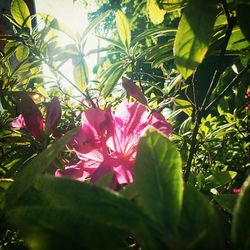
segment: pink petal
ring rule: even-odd
[[[148,123],[150,125],[154,127],[163,133],[167,136],[170,136],[172,133],[172,128],[170,124],[165,120],[164,116],[158,113],[154,112],[150,117]]]
[[[26,126],[23,115],[21,113],[17,118],[13,119],[12,123],[11,121],[11,126],[15,128],[25,128]]]
[[[21,114],[23,115],[27,130],[35,137],[38,138],[43,134],[43,119],[42,115],[40,111],[34,102],[28,95],[24,95],[22,99],[21,100],[20,106],[21,108]]]
[[[45,130],[48,131],[54,130],[58,125],[60,121],[61,117],[61,109],[59,101],[57,97],[54,97],[49,104],[47,108],[46,114],[45,125]]]
[[[96,169],[96,167],[85,167],[86,163],[87,162],[81,161],[75,165],[69,166],[67,168],[66,166],[64,170],[60,169],[56,170],[55,175],[57,177],[66,177],[81,181],[83,181],[93,173]]]

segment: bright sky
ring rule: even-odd
[[[84,5],[82,4],[80,0],[73,3],[73,0],[35,0],[36,8],[36,13],[42,12],[53,16],[57,18],[61,22],[67,26],[72,32],[81,34],[88,25],[88,21],[87,16]],[[62,72],[71,80],[73,81],[73,68],[70,61],[66,63],[61,67]],[[88,50],[96,49],[98,46],[97,38],[90,35],[87,41],[85,48],[85,52],[90,51]],[[87,57],[86,59],[89,69],[90,76],[91,78],[92,68],[96,63],[97,61],[97,55],[95,54]],[[63,36],[59,36],[60,42],[61,47],[73,42],[68,38],[62,35]],[[88,8],[95,9],[94,2],[96,1],[89,1],[92,2]]]

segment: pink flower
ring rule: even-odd
[[[25,128],[26,126],[23,115],[21,113],[17,118],[13,119],[11,123],[11,126],[15,128]]]
[[[33,136],[37,138],[41,138],[44,134],[44,132],[49,133],[56,128],[60,121],[61,115],[61,110],[59,102],[57,98],[55,96],[49,104],[46,112],[45,127],[45,131],[44,128],[44,124],[42,115],[36,104],[34,102],[28,95],[24,95],[21,100],[20,104],[21,114],[15,119],[11,122],[11,126],[17,128],[24,128]]]
[[[233,194],[239,194],[241,190],[240,188],[233,188],[232,191]]]
[[[110,109],[102,110],[95,108],[91,108],[82,113],[82,126],[79,128],[78,133],[71,143],[71,147],[75,150],[76,154],[79,159],[79,164],[64,168],[66,170],[57,170],[56,176],[66,176],[83,181],[86,177],[90,177],[93,184],[109,172],[113,172],[113,180],[112,187],[115,188],[117,184],[123,184],[132,183],[134,178],[133,173],[134,165],[137,151],[137,147],[141,134],[149,125],[153,126],[169,136],[171,135],[172,131],[171,127],[165,120],[163,116],[157,113],[150,114],[144,106],[138,103],[134,103],[122,102],[116,109],[114,114],[112,114]]]

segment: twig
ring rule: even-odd
[[[250,62],[238,75],[234,78],[220,94],[211,102],[210,102],[204,110],[206,111],[208,110],[222,98],[230,89],[238,83],[240,79],[244,74],[246,72],[247,72],[250,67]]]

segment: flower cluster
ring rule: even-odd
[[[17,128],[21,128],[25,129],[33,136],[38,139],[42,138],[44,134],[44,133],[49,134],[57,127],[60,121],[61,117],[61,109],[59,101],[57,97],[54,97],[48,105],[46,112],[45,123],[44,123],[42,114],[37,106],[34,102],[30,97],[25,95],[21,100],[20,105],[21,110],[21,114],[11,122],[11,126]]]
[[[109,108],[104,110],[96,108],[90,108],[82,113],[82,124],[72,141],[71,144],[79,160],[75,165],[67,166],[64,170],[58,169],[55,174],[58,177],[70,177],[78,180],[83,181],[89,176],[92,183],[96,182],[102,177],[111,171],[113,174],[112,187],[115,188],[119,184],[133,183],[133,171],[137,149],[138,142],[142,133],[148,126],[152,126],[168,136],[172,133],[171,125],[165,121],[164,117],[160,114],[155,112],[149,113],[145,107],[138,103],[129,103],[125,101],[120,104],[113,114]]]

